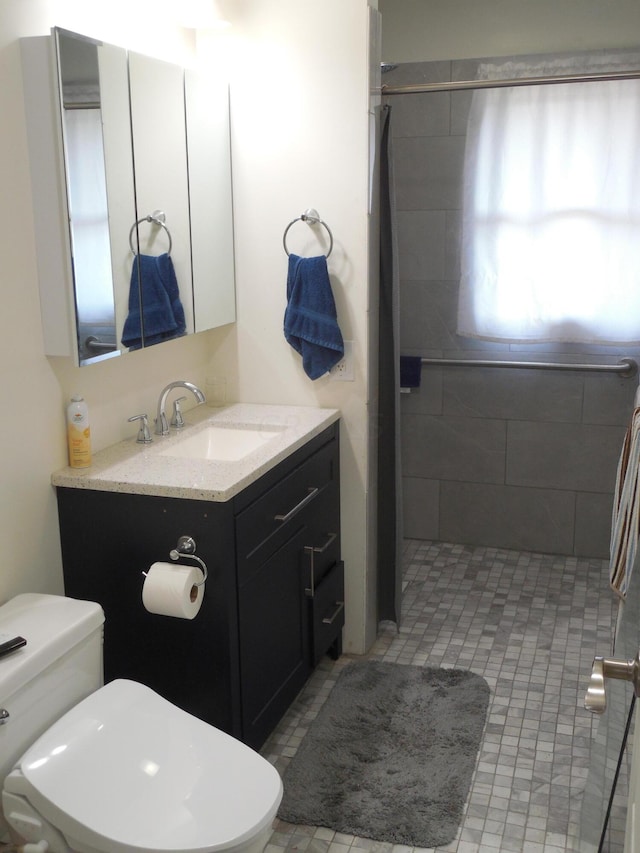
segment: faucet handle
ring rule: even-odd
[[[182,396],[173,401],[173,415],[170,426],[178,430],[182,429],[185,424],[184,418],[182,414],[180,405],[181,401],[187,399],[186,396]]]
[[[141,420],[140,426],[136,440],[137,442],[146,444],[152,442],[152,437],[149,429],[147,413],[138,415],[127,418],[129,423],[137,420]]]

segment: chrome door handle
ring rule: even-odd
[[[4,708],[0,708],[0,725],[3,725],[8,722],[10,716],[9,712],[5,709]]]
[[[635,697],[640,697],[640,651],[634,660],[609,659],[598,656],[594,658],[591,676],[584,702],[585,709],[595,713],[603,713],[606,708],[606,697],[605,678],[611,678],[629,681],[633,684]]]

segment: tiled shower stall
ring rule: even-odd
[[[404,516],[406,537],[549,553],[603,558],[608,556],[613,488],[622,439],[631,414],[637,381],[610,374],[428,365],[423,367],[421,389],[401,397]],[[622,356],[639,357],[640,348],[557,344],[519,345],[478,341],[456,335],[457,292],[460,273],[461,207],[466,124],[472,92],[458,91],[390,96],[400,284],[401,354],[429,357],[563,362],[614,363]],[[384,74],[382,83],[395,85],[474,79],[477,61],[404,63]]]

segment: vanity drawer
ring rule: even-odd
[[[331,441],[320,449],[259,497],[236,516],[236,537],[239,561],[239,581],[242,573],[242,562],[259,563],[269,556],[293,530],[306,524],[316,511],[323,493],[337,480],[337,442]]]
[[[345,622],[344,601],[344,561],[338,561],[315,589],[313,598],[309,599],[310,606],[312,611],[312,666],[316,665],[334,642],[339,639]]]

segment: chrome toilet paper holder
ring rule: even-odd
[[[196,561],[200,566],[203,573],[203,580],[197,583],[196,586],[203,586],[208,577],[208,570],[206,565],[202,559],[195,554],[196,546],[195,540],[190,536],[184,535],[179,537],[176,548],[169,551],[170,560],[177,561],[182,557]]]

